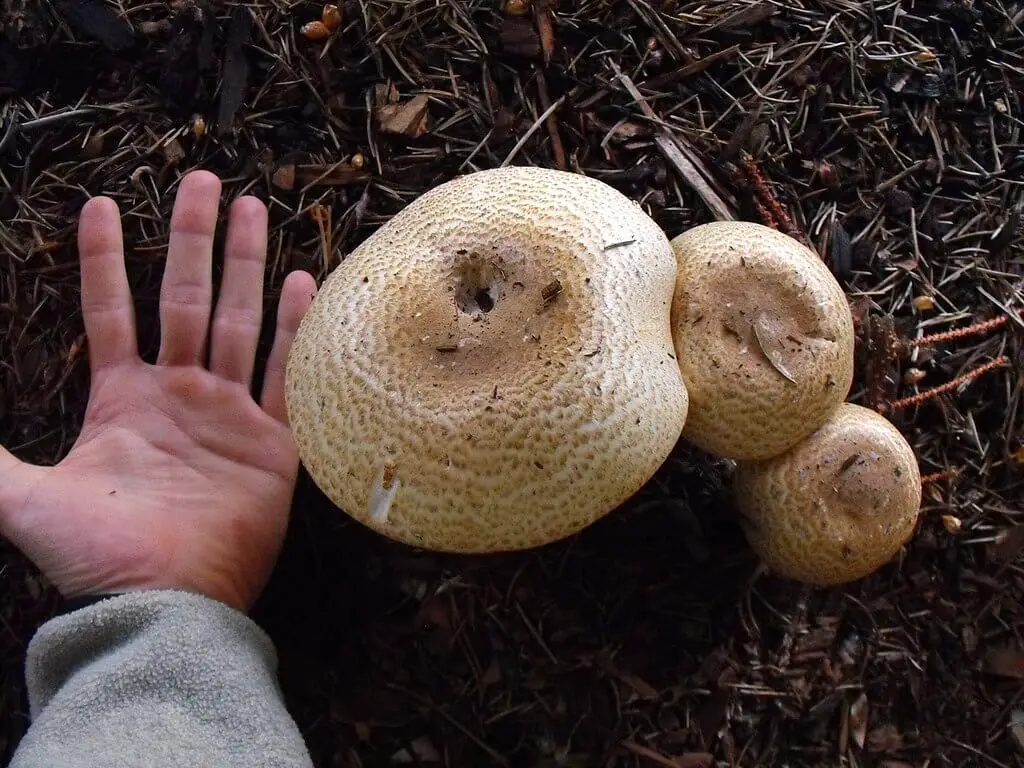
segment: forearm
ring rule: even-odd
[[[276,679],[276,654],[270,639],[246,616],[221,603],[185,592],[153,591],[117,596],[54,619],[42,626],[28,648],[26,672],[32,723],[9,768],[119,768],[216,766],[220,768],[311,768],[312,764],[299,731],[286,710]]]

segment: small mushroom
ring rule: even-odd
[[[903,436],[888,420],[869,408],[843,402],[813,434],[786,453],[768,460],[738,463],[733,483],[742,524],[750,545],[766,565],[779,575],[813,585],[836,585],[856,580],[871,574],[893,558],[913,533],[918,517],[922,494],[921,477],[914,452]]]
[[[323,492],[347,514],[395,540],[432,550],[460,552],[506,551],[542,545],[573,534],[614,509],[645,485],[677,443],[687,416],[688,396],[675,358],[669,318],[677,264],[665,233],[636,205],[609,185],[577,174],[529,167],[509,167],[468,174],[438,186],[412,202],[360,245],[329,275],[301,324],[291,350],[286,373],[288,416],[303,464]]]
[[[747,222],[713,222],[690,229],[671,241],[679,266],[672,312],[672,325],[678,361],[692,402],[683,437],[709,453],[735,460],[762,459],[781,454],[815,430],[833,409],[846,399],[853,377],[854,331],[852,314],[842,288],[825,265],[812,251],[791,237],[769,227]]]

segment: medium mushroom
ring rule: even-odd
[[[813,434],[786,453],[764,461],[738,462],[733,486],[747,540],[766,566],[780,575],[814,585],[834,585],[853,581],[871,574],[894,557],[915,530],[922,494],[921,477],[914,452],[903,436],[887,419],[866,407],[843,402]]]
[[[607,184],[580,175],[536,168],[510,167],[471,173],[435,187],[411,203],[348,255],[326,280],[302,322],[291,349],[286,376],[287,411],[302,462],[321,490],[348,515],[395,540],[434,550],[460,552],[506,551],[543,545],[579,531],[618,506],[650,479],[677,443],[687,416],[689,398],[675,359],[669,318],[677,264],[665,233],[635,204]]]
[[[678,360],[690,398],[690,410],[682,437],[710,453],[734,460],[764,459],[780,454],[814,431],[832,410],[845,400],[853,379],[854,332],[852,314],[842,288],[819,257],[797,240],[769,227],[749,222],[713,222],[690,229],[671,241],[679,266],[672,310],[672,327]]]

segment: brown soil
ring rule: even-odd
[[[730,208],[738,217],[768,223],[811,243],[839,277],[854,305],[860,340],[852,399],[885,411],[909,439],[928,478],[920,527],[903,555],[871,577],[843,588],[813,591],[760,572],[735,522],[725,466],[683,445],[636,499],[577,537],[539,551],[464,559],[417,552],[374,536],[333,509],[303,477],[280,566],[255,614],[281,651],[281,685],[318,768],[419,764],[531,766],[1024,766],[1024,662],[1022,315],[1024,8],[1019,2],[940,0],[929,3],[737,0],[709,3],[644,0],[534,1],[525,15],[506,14],[499,1],[353,0],[342,5],[343,27],[326,40],[307,40],[299,28],[322,13],[317,3],[139,2],[0,0],[0,442],[26,461],[56,463],[74,443],[88,395],[74,246],[75,213],[89,194],[108,193],[121,203],[145,354],[155,354],[157,294],[174,183],[190,167],[221,173],[231,197],[246,190],[269,201],[273,227],[267,296],[269,313],[286,270],[304,267],[320,277],[413,197],[458,173],[508,162],[566,168],[603,179],[640,202],[670,236]],[[59,603],[53,591],[11,546],[0,542],[0,759],[7,762],[27,726],[22,667],[26,642]],[[990,320],[980,331],[910,347],[905,341]],[[968,382],[929,398],[904,399],[967,374]],[[311,211],[330,213],[322,232]]]

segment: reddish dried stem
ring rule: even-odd
[[[779,225],[769,210],[762,204],[760,200],[754,199],[753,205],[764,223],[772,228],[779,229]]]
[[[945,470],[939,471],[922,476],[921,481],[922,485],[926,485],[943,479],[957,475],[959,472],[959,468],[950,468]]]
[[[945,392],[955,389],[961,384],[977,377],[991,370],[1004,365],[1008,363],[1008,356],[1001,356],[948,382],[917,394],[893,402],[881,408],[881,412],[898,410],[920,404]]]
[[[808,240],[778,199],[768,183],[763,173],[752,156],[744,151],[742,155],[742,164],[744,173],[756,192],[754,204],[767,225],[771,226],[800,241],[806,245]]]
[[[1002,315],[995,318],[966,327],[925,336],[917,340],[909,342],[910,347],[922,347],[960,339],[972,335],[979,335],[995,329],[1005,324],[1009,316]]]

